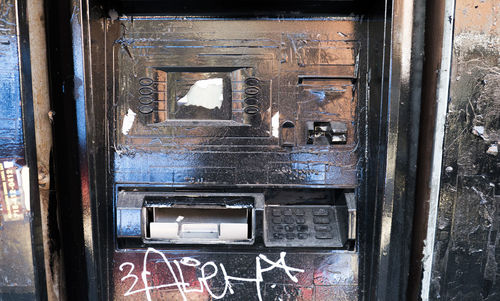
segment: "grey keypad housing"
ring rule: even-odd
[[[347,211],[345,206],[308,205],[272,206],[266,206],[264,217],[265,222],[264,231],[264,235],[265,245],[271,247],[343,247],[346,241],[347,225],[345,221],[347,217]]]

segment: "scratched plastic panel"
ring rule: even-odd
[[[357,138],[356,122],[358,89],[357,78],[357,60],[360,44],[355,34],[356,21],[331,19],[238,21],[234,20],[147,18],[134,18],[133,22],[123,19],[122,34],[114,45],[114,85],[113,110],[116,131],[111,134],[115,151],[114,162],[115,182],[152,182],[167,185],[221,185],[310,186],[351,188],[356,186],[356,165],[358,160],[355,149]]]

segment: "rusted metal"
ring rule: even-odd
[[[50,113],[50,103],[47,58],[44,5],[43,1],[33,1],[29,0],[27,3],[27,11],[30,34],[30,48],[33,94],[33,107],[34,111],[37,161],[42,225],[44,247],[45,269],[47,273],[47,296],[48,300],[58,300],[60,287],[60,266],[58,261],[61,254],[58,249],[52,247],[55,243],[51,241],[53,238],[54,233],[50,233],[50,228],[48,224],[56,220],[49,220],[50,192],[51,183],[50,174],[50,158],[52,150],[52,132],[49,113]],[[53,202],[52,206],[56,206]]]

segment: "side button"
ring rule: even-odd
[[[315,231],[322,232],[328,232],[332,230],[332,228],[330,226],[326,225],[317,225],[313,228],[315,228]]]
[[[313,218],[313,222],[316,224],[328,224],[330,223],[330,219],[327,217],[320,216],[316,216],[314,217]]]
[[[315,235],[316,239],[331,239],[333,238],[333,234],[329,232],[316,232]]]
[[[328,210],[323,208],[319,208],[321,209],[316,209],[313,211],[313,215],[316,216],[328,216]]]

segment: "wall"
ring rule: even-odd
[[[500,2],[493,0],[457,0],[456,5],[451,82],[445,133],[438,213],[430,296],[429,300],[499,300],[500,296],[499,273],[500,253],[498,232],[500,223],[500,164],[498,152],[500,138],[500,28],[497,24],[500,10]]]

